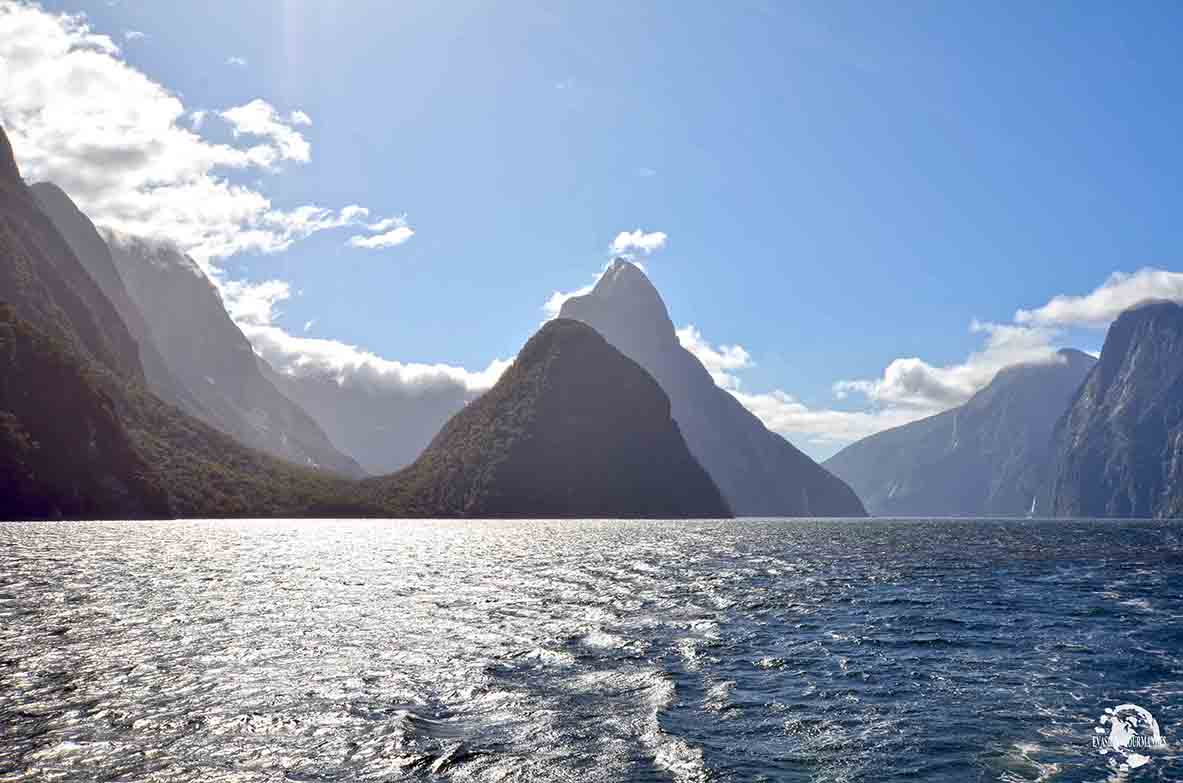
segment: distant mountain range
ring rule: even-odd
[[[0,128],[0,518],[154,518],[176,516],[358,516],[599,517],[855,516],[880,515],[996,515],[1183,516],[1183,306],[1149,302],[1124,313],[1110,328],[1100,360],[1066,349],[1047,362],[1009,367],[961,407],[854,443],[820,466],[752,416],[680,343],[660,295],[637,265],[617,259],[590,293],[565,301],[559,318],[543,325],[492,389],[478,398],[463,390],[416,400],[342,384],[325,375],[279,372],[256,353],[197,264],[168,244],[99,232],[63,191],[49,184],[24,185],[4,131]]]
[[[1052,429],[1095,363],[1094,358],[1076,350],[1062,350],[1049,362],[1006,367],[984,388],[963,405],[928,418],[875,434],[848,446],[823,464],[851,485],[874,515],[881,516],[1010,516],[1049,512],[1037,503],[1050,466]]]
[[[714,479],[732,509],[740,516],[866,516],[864,507],[850,487],[765,426],[733,396],[717,386],[708,371],[679,341],[663,300],[643,272],[628,260],[618,259],[611,264],[590,293],[566,300],[559,316],[585,322],[602,334],[609,342],[652,374],[670,398],[674,416],[691,450]]]

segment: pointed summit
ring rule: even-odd
[[[621,345],[641,341],[649,345],[651,350],[678,346],[675,329],[665,304],[657,290],[642,270],[630,261],[619,257],[614,259],[590,293],[566,300],[558,317],[582,321],[593,326],[611,343],[630,355]]]
[[[614,259],[590,293],[566,300],[558,316],[587,323],[624,354],[649,372],[669,396],[673,414],[691,451],[715,481],[733,511],[740,516],[866,516],[862,504],[850,488],[780,436],[771,432],[730,394],[717,386],[700,361],[680,345],[663,299],[641,269],[624,258]]]
[[[370,483],[381,502],[434,515],[485,517],[622,517],[663,518],[731,516],[713,480],[691,454],[670,413],[670,401],[652,377],[584,324],[564,318],[548,321],[526,344],[513,364],[492,389],[453,417],[414,464],[399,473]]]
[[[592,293],[597,296],[608,298],[630,299],[649,305],[658,305],[664,310],[664,305],[656,289],[638,266],[623,257],[617,257],[610,264],[594,288]]]

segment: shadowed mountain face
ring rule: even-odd
[[[115,266],[131,299],[146,323],[152,340],[169,371],[198,405],[195,415],[247,445],[297,463],[356,477],[365,473],[356,462],[336,449],[322,429],[307,413],[280,392],[260,370],[259,361],[246,337],[228,316],[217,291],[194,261],[170,246],[134,238],[108,235],[107,240]]]
[[[485,517],[725,517],[731,514],[717,487],[689,451],[671,415],[669,399],[650,375],[583,323],[562,319],[549,322],[530,340],[495,386],[451,419],[416,462],[392,477],[367,481],[382,504],[449,515]]]
[[[999,372],[991,383],[962,406],[914,423],[876,434],[848,446],[825,463],[830,470],[847,481],[863,499],[872,514],[883,516],[969,516],[1049,514],[1049,509],[1037,501],[1047,477],[1052,430],[1096,360],[1076,350],[1062,350],[1054,363],[1014,365]]]
[[[140,359],[149,389],[163,400],[179,406],[190,414],[205,418],[208,414],[175,378],[157,349],[151,336],[151,332],[138,307],[130,298],[112,259],[109,248],[92,223],[76,206],[64,191],[51,183],[38,183],[29,187],[42,211],[49,217],[76,257],[114,307],[138,346]]]
[[[1050,483],[1053,512],[1062,516],[1119,517],[1183,517],[1183,305],[1161,302],[1142,305],[1123,313],[1109,328],[1100,359],[1055,430],[1053,475]]]
[[[111,400],[104,394],[94,374],[86,370],[63,345],[16,316],[15,307],[0,304],[0,518],[30,519],[60,517],[82,519],[98,516],[117,516],[125,518],[158,517],[169,514],[167,497],[120,422]]]
[[[739,516],[865,516],[864,507],[850,488],[780,436],[771,432],[730,394],[718,388],[703,365],[680,345],[662,298],[638,267],[619,258],[612,264],[590,294],[569,299],[561,308],[560,317],[581,321],[593,327],[614,346],[647,370],[669,396],[673,414],[691,451],[715,481],[733,511]]]
[[[161,400],[147,390],[138,359],[138,348],[116,310],[20,179],[4,133],[0,133],[0,180],[0,298],[8,304],[0,318],[0,519],[35,517],[230,516],[299,516],[348,503],[355,486],[322,473],[300,468],[245,447]]]
[[[141,381],[144,377],[137,344],[115,308],[41,209],[37,199],[20,178],[7,137],[0,132],[0,300],[13,304],[13,316],[29,322],[36,330],[99,363],[124,379]]]

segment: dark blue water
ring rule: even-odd
[[[1073,781],[1183,780],[1183,524],[1159,522],[898,521],[581,522],[223,522],[0,524],[0,780],[387,781],[392,780],[571,781]],[[1145,750],[1149,763],[1128,773],[1116,772],[1092,744],[1102,711],[1124,703],[1141,704],[1158,720],[1166,745]]]

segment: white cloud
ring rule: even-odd
[[[234,67],[246,67],[248,63],[245,58],[238,56],[229,56],[225,61],[226,65]]]
[[[415,232],[410,228],[404,225],[393,229],[387,232],[368,237],[359,235],[352,236],[347,242],[350,247],[369,249],[383,249],[403,244],[411,238]]]
[[[592,283],[575,290],[567,292],[554,291],[544,304],[542,308],[548,320],[556,318],[559,314],[564,303],[569,299],[580,296],[584,296],[592,291],[602,274],[602,272],[596,275]]]
[[[1144,268],[1134,273],[1115,272],[1100,286],[1085,296],[1059,295],[1041,307],[1031,310],[1018,310],[1014,316],[1017,323],[1050,326],[1082,326],[1096,328],[1105,328],[1124,311],[1146,300],[1168,300],[1183,303],[1183,274],[1154,268]]]
[[[665,246],[668,238],[664,232],[653,232],[647,233],[638,229],[632,232],[624,231],[619,233],[610,245],[610,250],[613,255],[631,257],[638,254],[643,255],[649,255]]]
[[[140,31],[134,30],[128,30],[124,32],[124,38],[128,41],[141,40],[146,38],[146,34]]]
[[[217,260],[246,251],[277,252],[317,232],[351,226],[378,235],[364,239],[369,247],[396,244],[413,234],[404,217],[375,218],[365,206],[353,204],[334,209],[310,204],[278,209],[261,191],[262,184],[247,186],[230,180],[231,173],[271,175],[276,161],[304,162],[312,152],[297,127],[307,126],[311,118],[297,110],[284,115],[261,99],[220,112],[187,109],[179,97],[121,59],[119,47],[108,37],[92,32],[81,15],[51,15],[30,3],[0,3],[0,119],[13,144],[22,173],[29,181],[50,180],[62,186],[111,240],[168,242],[196,259],[195,274],[205,274],[218,286],[228,312],[262,355],[280,371],[295,374],[327,373],[339,383],[400,396],[432,394],[472,396],[490,387],[511,361],[498,359],[479,372],[444,364],[423,364],[394,362],[342,342],[289,335],[277,322],[283,302],[292,296],[291,284],[278,279],[254,283],[224,278]],[[211,116],[223,117],[236,133],[236,144],[208,142],[199,132]]]
[[[272,105],[261,99],[256,98],[247,104],[222,111],[219,115],[230,124],[235,137],[244,136],[253,136],[272,140],[281,158],[301,162],[309,162],[311,155],[311,147],[302,134],[284,121]]]
[[[692,324],[679,328],[676,332],[680,344],[700,361],[711,375],[717,385],[728,390],[739,390],[740,380],[735,371],[755,366],[750,355],[741,345],[724,345],[715,347],[705,340],[699,330]]]
[[[740,392],[741,380],[738,373],[755,365],[750,353],[741,345],[713,346],[693,324],[677,330],[678,342],[704,365],[717,385],[730,393],[770,429],[798,444],[805,443],[814,451],[832,451],[841,446],[888,428],[899,426],[935,413],[938,409],[893,405],[851,411],[809,407],[790,394],[780,389],[759,393]]]
[[[1017,310],[1013,324],[973,323],[970,330],[987,336],[984,347],[970,355],[964,362],[937,367],[917,357],[895,359],[887,366],[881,377],[871,380],[840,381],[833,386],[837,396],[842,399],[853,393],[861,395],[877,407],[889,411],[911,410],[931,414],[962,404],[991,381],[999,370],[1011,364],[1056,361],[1055,349],[1063,329],[1075,327],[1105,328],[1125,310],[1148,300],[1166,300],[1183,302],[1183,274],[1154,268],[1144,268],[1134,273],[1116,272],[1087,295],[1057,295],[1040,307]]]
[[[366,225],[367,230],[373,232],[386,232],[393,228],[406,225],[406,216],[391,217]]]
[[[339,211],[314,205],[279,208],[261,191],[263,184],[247,185],[234,181],[251,173],[270,175],[277,160],[305,161],[311,155],[306,139],[260,99],[225,111],[239,137],[252,136],[255,142],[215,143],[200,135],[208,115],[205,110],[187,110],[179,96],[125,62],[111,37],[93,32],[82,15],[52,14],[28,2],[0,3],[0,120],[9,136],[23,174],[28,181],[50,180],[62,187],[95,222],[126,234],[172,241],[197,260],[214,279],[218,279],[217,260],[240,252],[278,252],[317,231],[356,225],[372,219],[363,207],[352,206]]]
[[[513,359],[493,360],[484,370],[474,371],[445,364],[404,363],[385,359],[357,347],[333,340],[293,336],[274,323],[281,314],[278,306],[292,295],[291,288],[285,281],[268,280],[257,283],[234,281],[222,285],[222,293],[227,309],[259,354],[277,370],[290,375],[330,377],[340,385],[361,387],[373,393],[390,392],[413,395],[459,390],[470,396],[491,388]],[[305,326],[306,332],[314,322],[310,321]]]
[[[816,449],[825,449],[829,451],[884,430],[903,425],[932,414],[918,409],[889,408],[849,411],[809,407],[780,389],[765,393],[749,394],[732,390],[732,395],[761,420],[767,428],[799,443],[802,439]]]
[[[493,386],[512,360],[494,360],[483,370],[475,372],[451,365],[406,363],[387,360],[359,348],[338,341],[294,336],[274,325],[248,324],[240,325],[257,352],[277,370],[290,375],[330,377],[343,386],[364,387],[372,392],[395,391],[402,393],[422,394],[458,388],[470,395],[482,392]]]
[[[236,280],[223,282],[220,289],[225,306],[232,319],[242,327],[249,325],[270,325],[280,314],[277,308],[279,303],[291,297],[290,285],[285,281],[273,279],[257,283]]]
[[[316,323],[316,319],[312,319],[305,322],[303,326],[303,332],[306,333],[310,331],[314,327]]]
[[[942,366],[935,366],[917,357],[896,359],[889,364],[881,377],[873,380],[838,381],[833,387],[840,399],[854,392],[862,395],[875,404],[908,408],[933,413],[961,404],[990,382],[1000,369],[1013,364],[1056,361],[1056,349],[1053,344],[1056,332],[1048,328],[975,322],[971,324],[971,332],[986,335],[986,344],[982,349],[973,353],[963,362]]]

